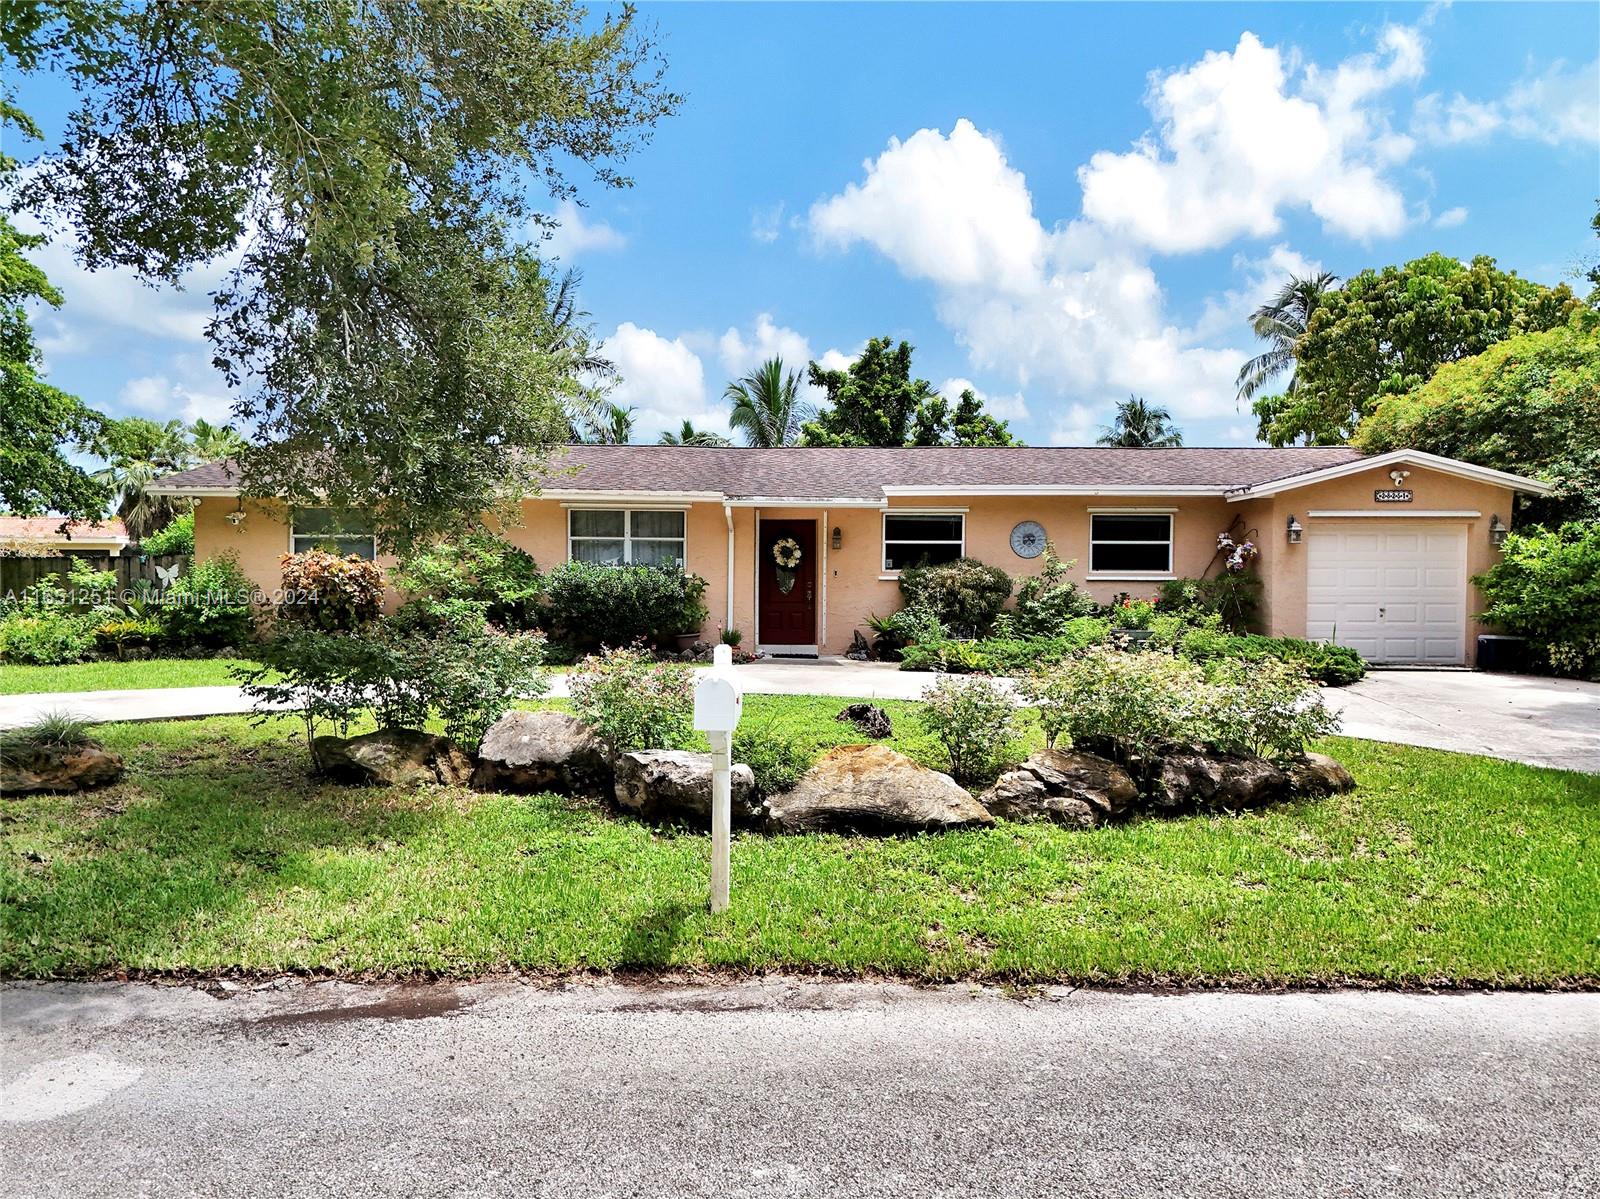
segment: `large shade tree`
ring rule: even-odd
[[[1112,447],[1143,448],[1169,448],[1182,446],[1182,432],[1172,424],[1170,412],[1166,408],[1147,403],[1143,398],[1131,395],[1127,400],[1119,402],[1112,424],[1103,427],[1096,444]]]
[[[592,387],[593,345],[569,293],[539,262],[536,235],[553,198],[576,193],[568,173],[583,169],[604,187],[628,183],[618,166],[677,100],[663,85],[659,56],[631,10],[597,21],[569,0],[501,0],[493,5],[385,0],[216,0],[203,4],[81,2],[68,6],[11,5],[5,24],[6,75],[51,69],[70,76],[79,96],[60,145],[21,178],[20,197],[70,233],[86,266],[126,266],[150,281],[177,281],[189,267],[228,256],[237,264],[218,292],[208,333],[215,360],[236,390],[235,417],[254,439],[241,464],[247,489],[369,512],[384,542],[399,547],[464,524],[538,482],[547,455]]]
[[[814,419],[803,425],[803,443],[818,446],[999,445],[1017,444],[1006,424],[985,412],[979,399],[970,389],[963,392],[954,411],[927,380],[913,377],[911,367],[912,345],[885,337],[871,339],[860,355],[843,370],[823,370],[816,361],[809,365],[809,382],[826,392],[826,401]]]
[[[1551,289],[1497,268],[1492,258],[1477,257],[1468,265],[1446,255],[1432,254],[1401,265],[1363,271],[1320,299],[1295,347],[1296,377],[1293,393],[1258,398],[1254,404],[1261,439],[1275,445],[1344,443],[1383,397],[1404,394],[1426,382],[1442,365],[1475,355],[1507,337],[1563,326],[1579,304],[1565,284]]]

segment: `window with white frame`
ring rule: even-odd
[[[1172,516],[1168,514],[1136,513],[1091,514],[1090,553],[1089,574],[1170,574],[1172,569]]]
[[[291,552],[300,553],[314,549],[323,550],[343,556],[353,554],[370,561],[376,558],[375,539],[371,523],[358,515],[331,508],[296,508],[291,518]]]
[[[613,565],[683,565],[685,561],[686,515],[682,510],[614,509],[570,509],[569,514],[569,560]]]
[[[946,563],[962,557],[964,550],[964,515],[960,513],[917,513],[899,514],[885,512],[883,519],[883,567],[885,571],[898,571],[908,567]]]

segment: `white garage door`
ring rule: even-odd
[[[1466,619],[1466,525],[1450,522],[1376,519],[1313,523],[1307,534],[1307,636],[1351,647],[1369,661],[1383,663],[1459,664],[1464,662]]]

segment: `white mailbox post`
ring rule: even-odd
[[[732,669],[732,649],[725,644],[715,647],[712,667],[698,675],[694,697],[693,724],[695,729],[706,732],[711,747],[712,767],[712,847],[710,908],[713,913],[725,911],[729,904],[731,815],[731,739],[742,712],[742,689]]]

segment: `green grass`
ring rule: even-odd
[[[85,796],[7,800],[0,809],[0,970],[11,976],[243,970],[470,976],[496,970],[566,971],[621,968],[780,969],[932,979],[1278,984],[1362,980],[1385,984],[1600,985],[1600,778],[1350,739],[1326,743],[1362,783],[1354,794],[1233,817],[1194,817],[1081,832],[1040,825],[895,839],[737,836],[733,850],[733,910],[713,919],[706,910],[708,838],[650,829],[571,799],[332,787],[309,779],[288,718],[257,729],[239,717],[105,727],[104,739],[130,761],[127,783]],[[846,700],[750,696],[746,714],[819,744],[856,739],[830,718]],[[906,704],[890,704],[902,749],[936,762],[936,748],[915,733]]]
[[[25,665],[0,663],[0,695],[107,690],[164,688],[237,684],[229,672],[230,667],[245,664],[236,659],[152,659],[118,661],[112,660],[50,666]]]

